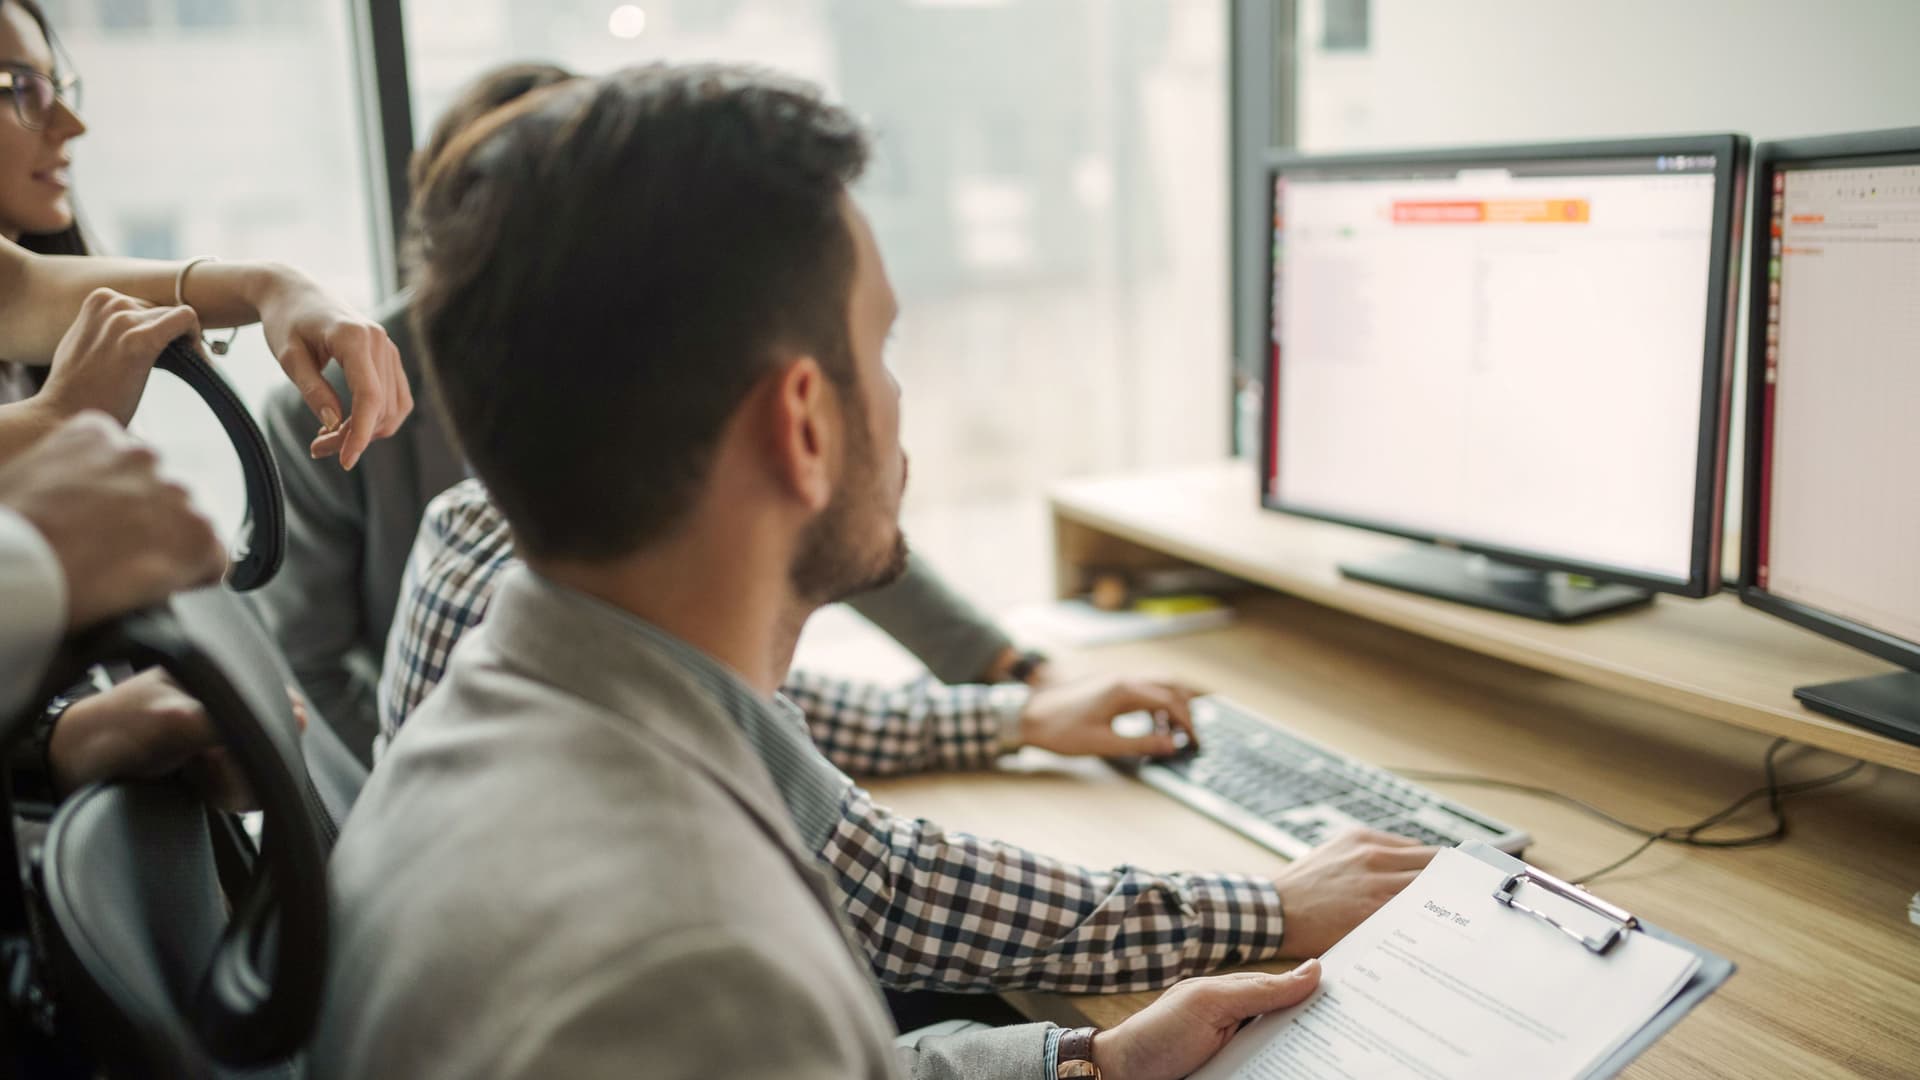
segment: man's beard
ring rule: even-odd
[[[897,581],[907,568],[909,551],[904,534],[895,526],[890,544],[878,552],[860,550],[852,526],[863,508],[857,500],[836,495],[832,503],[807,529],[789,574],[796,595],[812,606],[826,605]]]
[[[848,444],[847,482],[840,485],[831,502],[806,529],[789,573],[796,596],[813,607],[831,603],[890,584],[904,574],[908,563],[908,544],[896,521],[891,522],[892,538],[882,550],[862,549],[860,523],[886,502],[880,465],[872,460],[871,438],[864,415],[853,415],[849,427],[854,433]]]

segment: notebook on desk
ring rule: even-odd
[[[1616,1075],[1731,975],[1732,963],[1484,844],[1444,850],[1413,884],[1324,955],[1322,985],[1308,1001],[1250,1024],[1192,1080],[1318,1080],[1339,1077],[1423,1080],[1484,1080],[1488,1077],[1523,1076],[1533,1080],[1603,1080]]]

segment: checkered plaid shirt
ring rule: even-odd
[[[1028,695],[1024,687],[945,686],[926,679],[897,689],[795,671],[781,692],[803,711],[812,744],[828,760],[812,764],[769,755],[768,764],[802,832],[833,880],[881,981],[891,988],[972,992],[1019,988],[1075,992],[1151,990],[1208,970],[1271,958],[1278,951],[1283,925],[1280,898],[1270,881],[1234,874],[1153,874],[1129,866],[1101,872],[891,814],[843,774],[897,774],[929,768],[982,768],[1019,744],[1018,717]],[[381,722],[387,739],[443,675],[454,643],[483,617],[496,578],[516,562],[507,525],[478,482],[470,479],[430,503],[406,571],[381,679]]]

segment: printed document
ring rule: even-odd
[[[1501,905],[1492,895],[1505,877],[1499,869],[1462,852],[1446,849],[1408,888],[1324,955],[1322,985],[1305,1003],[1252,1022],[1192,1080],[1481,1080],[1493,1077],[1577,1080],[1624,1043],[1678,994],[1700,962],[1692,952],[1643,934],[1630,932],[1603,957],[1533,915]],[[1587,934],[1608,925],[1604,917],[1543,888],[1522,882],[1515,899]]]

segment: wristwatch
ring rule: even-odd
[[[1093,1059],[1093,1042],[1097,1029],[1090,1026],[1066,1031],[1058,1042],[1056,1080],[1086,1080],[1102,1080],[1102,1074]]]
[[[67,694],[54,697],[35,719],[27,735],[15,746],[8,762],[8,779],[12,797],[17,807],[29,807],[49,811],[60,802],[54,787],[50,747],[54,730],[65,713],[83,694]]]
[[[1048,657],[1039,651],[1029,649],[1019,653],[1007,669],[1008,680],[1025,683],[1039,667],[1048,662]]]

